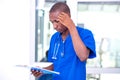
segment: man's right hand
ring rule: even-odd
[[[30,74],[32,74],[36,77],[38,78],[39,77],[43,75],[43,73],[39,71],[32,69],[31,70],[32,73]]]

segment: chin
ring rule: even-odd
[[[58,30],[57,31],[61,33],[64,31]]]

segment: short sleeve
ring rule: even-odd
[[[84,30],[79,31],[80,36],[85,45],[89,50],[90,48],[90,53],[88,58],[92,58],[96,57],[96,47],[94,38],[93,34],[90,30],[86,29],[82,29]]]

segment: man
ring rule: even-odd
[[[92,32],[90,30],[86,29],[76,26],[71,18],[70,10],[67,4],[65,3],[59,2],[55,4],[54,4],[50,10],[49,13],[49,18],[52,23],[54,28],[57,32],[53,35],[51,39],[50,46],[48,54],[48,61],[53,63],[52,65],[47,67],[46,69],[53,70],[61,73],[59,74],[61,75],[53,75],[53,80],[86,80],[86,62],[88,58],[92,58],[96,57],[95,45],[95,41]],[[38,77],[43,73],[37,72],[32,70],[33,75],[37,77]]]

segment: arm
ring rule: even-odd
[[[44,68],[44,69],[53,70],[53,64],[49,66]]]
[[[74,27],[69,29],[72,39],[73,44],[76,54],[79,58],[81,61],[87,60],[88,56],[89,56],[90,50],[85,46],[78,33],[76,28]]]
[[[69,16],[70,15],[65,14],[67,13],[62,12],[58,17],[58,19],[60,22],[62,24],[67,27],[69,31],[72,38],[73,45],[75,50],[76,54],[81,61],[84,61],[88,58],[90,51],[84,44],[79,35],[75,25],[72,20]]]

